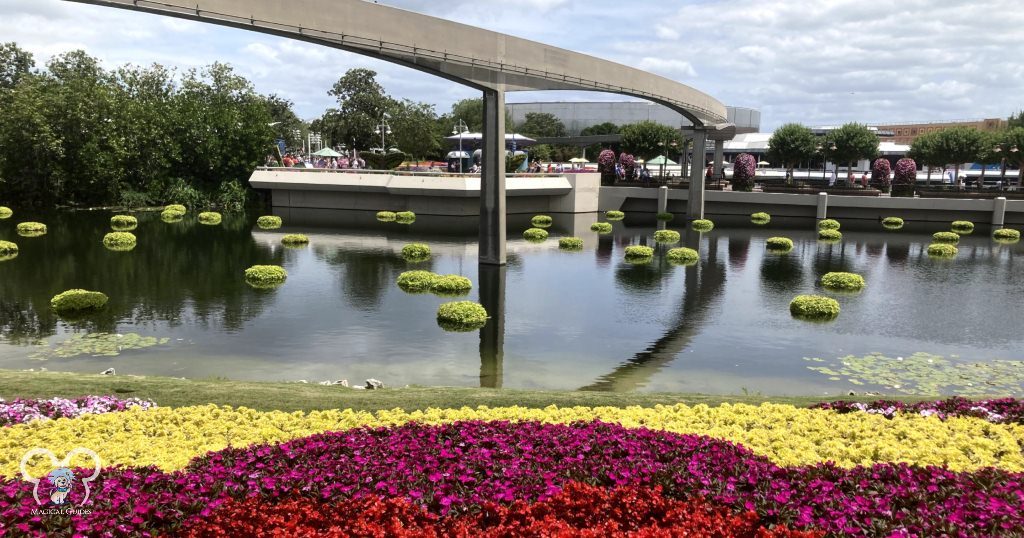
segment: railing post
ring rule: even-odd
[[[818,196],[817,202],[817,206],[816,217],[819,221],[827,218],[828,196],[828,192],[820,192]]]
[[[1002,228],[1005,224],[1005,215],[1007,203],[1007,198],[1003,197],[994,198],[992,222],[993,228]]]

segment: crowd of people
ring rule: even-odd
[[[289,168],[295,167],[306,168],[333,169],[365,169],[366,165],[365,161],[357,155],[352,156],[330,157],[306,156],[300,153],[292,153],[290,152],[285,154],[279,162],[274,155],[268,153],[265,163],[266,166],[271,167],[283,166]]]

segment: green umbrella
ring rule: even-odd
[[[325,157],[341,157],[342,155],[328,147],[313,153],[312,155],[316,156]]]
[[[664,156],[659,156],[650,160],[645,164],[652,165],[676,165],[677,163],[668,158]]]

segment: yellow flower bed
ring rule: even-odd
[[[47,447],[60,456],[78,445],[96,450],[105,465],[155,465],[165,470],[181,469],[194,457],[231,446],[281,442],[317,433],[363,426],[391,426],[413,421],[433,424],[464,420],[530,420],[551,423],[600,420],[630,427],[644,427],[682,433],[702,434],[737,442],[785,467],[832,460],[845,467],[886,462],[900,462],[944,466],[959,472],[991,466],[1013,471],[1024,471],[1024,426],[995,424],[976,418],[952,418],[944,422],[933,417],[899,416],[894,419],[863,413],[838,414],[832,411],[803,409],[788,405],[764,404],[759,406],[727,404],[715,407],[678,405],[649,408],[586,407],[531,409],[518,407],[442,409],[408,412],[398,409],[374,413],[339,410],[306,413],[266,412],[209,405],[172,409],[135,410],[24,424],[0,429],[0,476],[17,476],[20,457],[31,447]]]

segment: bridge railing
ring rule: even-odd
[[[266,171],[296,173],[338,173],[368,175],[417,176],[424,177],[446,177],[479,178],[481,174],[465,173],[461,174],[449,172],[412,171],[390,170],[352,169],[306,168],[273,167],[261,166],[255,169],[261,171]],[[525,177],[530,178],[563,177],[564,173],[517,173],[505,175],[507,177]],[[597,173],[592,171],[567,172],[568,173]]]

